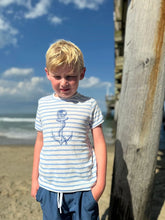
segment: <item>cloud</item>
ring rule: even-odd
[[[57,25],[62,23],[63,21],[63,19],[59,17],[55,16],[49,16],[48,19],[52,24]]]
[[[35,6],[35,7],[30,6],[29,9],[29,13],[28,11],[25,15],[25,18],[32,19],[42,16],[48,13],[48,10],[51,4],[51,0],[40,0]]]
[[[19,18],[20,19],[35,19],[42,16],[47,15],[48,20],[51,24],[58,25],[62,24],[62,23],[64,19],[61,18],[55,15],[50,15],[50,12],[51,4],[55,4],[53,0],[38,0],[36,4],[32,6],[32,0],[0,0],[0,49],[10,45],[16,46],[18,42],[19,32],[19,30],[13,26],[12,21]],[[97,10],[101,4],[103,4],[105,0],[57,0],[61,3],[66,5],[71,4],[71,3],[75,5],[77,9],[84,9]],[[12,7],[17,5],[17,9],[14,11]],[[9,14],[10,15],[10,19],[8,19]]]
[[[21,6],[22,6],[26,8],[30,8],[31,4],[31,0],[0,0],[0,5],[1,9],[6,8],[10,6],[16,4],[14,5]],[[6,9],[5,10],[6,12]]]
[[[27,18],[35,18],[39,16],[41,16],[47,13],[48,11],[48,9],[53,1],[51,0],[42,0],[38,1],[38,3],[34,6],[36,7],[32,7],[31,2],[31,0],[1,0],[0,2],[0,6],[2,7],[6,7],[12,4],[17,4],[18,6],[21,5],[29,9],[29,11],[26,15]],[[75,5],[78,9],[83,9],[87,8],[93,10],[97,10],[101,4],[103,4],[105,0],[59,0],[59,2],[64,4],[67,5],[71,3]]]
[[[29,101],[36,100],[40,97],[48,93],[45,90],[45,86],[44,86],[46,79],[45,81],[44,77],[36,77],[34,76],[29,79],[24,81],[23,80],[17,81],[2,79],[0,79],[0,100],[2,101],[7,100],[11,102],[14,102],[15,100],[19,100],[23,102]]]
[[[25,13],[24,17],[26,18],[33,19],[39,17],[48,13],[48,10],[51,4],[52,0],[39,0],[38,3],[35,4],[35,6],[32,6],[31,0],[1,0],[0,3],[0,7],[3,8],[7,8],[7,7],[15,4],[16,5],[19,7],[19,6],[23,6],[25,10],[29,10],[27,11],[29,12]]]
[[[30,76],[32,75],[34,71],[33,68],[26,68],[28,69],[20,68],[13,67],[5,71],[2,75],[2,77],[6,78],[10,77],[8,78],[17,77],[25,77]]]
[[[83,9],[87,8],[93,10],[97,10],[99,7],[99,5],[103,4],[105,0],[60,0],[58,1],[67,5],[71,3],[72,3],[79,9]]]
[[[6,47],[5,46],[10,44],[15,45],[17,44],[17,36],[19,32],[16,28],[12,27],[12,26],[8,21],[7,22],[3,16],[0,16],[0,48]]]
[[[7,109],[8,112],[16,112],[29,109],[29,111],[36,111],[38,99],[42,97],[53,93],[53,91],[50,83],[46,76],[44,77],[35,76],[35,72],[33,68],[28,68],[26,69],[13,67],[9,69],[0,74],[0,99],[1,107],[0,111],[5,113]],[[111,83],[103,81],[96,77],[91,76],[80,81],[79,91],[83,94],[91,97],[95,97],[101,108],[105,110],[105,103],[104,98],[106,93],[106,89],[108,89],[111,87]]]
[[[3,7],[5,7],[11,4],[17,2],[14,0],[1,0],[0,2],[0,6]]]
[[[109,87],[109,88],[111,87],[111,83],[109,82],[102,82],[99,78],[91,76],[92,77],[86,78],[86,77],[81,81],[80,82],[80,88],[94,88],[92,87],[96,88],[107,87],[105,88]]]
[[[44,15],[49,14],[49,9],[51,5],[52,1],[53,0],[40,0],[33,6],[31,0],[0,0],[0,49],[10,45],[16,46],[18,42],[19,33],[18,29],[13,26],[12,22],[16,19],[35,19]],[[53,24],[60,24],[62,23],[62,19],[56,16],[48,16],[48,21],[49,21]],[[17,6],[17,10],[15,11],[14,12],[12,8],[14,5]],[[10,14],[10,20],[9,17],[8,17]]]
[[[25,102],[35,100],[36,100],[40,97],[47,94],[49,90],[49,83],[46,77],[35,77],[33,68],[28,68],[26,69],[13,67],[1,73],[0,84],[0,101],[9,101],[12,103],[16,101],[14,100],[20,100],[18,101]]]
[[[7,96],[11,103],[16,97],[17,101],[19,99],[23,101],[28,100],[36,100],[40,97],[50,93],[52,91],[50,83],[47,79],[46,77],[35,77],[33,68],[30,68],[26,69],[13,67],[1,73],[0,84],[0,102],[2,99],[5,100]],[[91,76],[90,78],[85,78],[81,81],[80,82],[80,88],[83,89],[88,89],[93,88],[91,89],[104,88],[110,88],[111,84],[108,82],[102,82],[99,78]]]

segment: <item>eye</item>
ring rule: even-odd
[[[57,80],[60,80],[61,78],[61,76],[57,76],[59,75],[53,77]]]
[[[69,75],[71,76],[66,76],[66,80],[69,80],[67,81],[72,80],[73,80],[77,77],[73,75]]]

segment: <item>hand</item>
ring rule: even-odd
[[[104,190],[104,188],[100,186],[96,183],[97,184],[93,186],[91,190],[93,196],[96,201],[97,203],[100,198]]]
[[[39,185],[38,180],[34,180],[36,181],[32,181],[31,192],[31,196],[35,199],[36,199],[36,195],[39,188]]]

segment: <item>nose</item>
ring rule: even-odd
[[[66,78],[62,78],[61,81],[61,85],[62,87],[66,87],[68,84],[68,82]]]

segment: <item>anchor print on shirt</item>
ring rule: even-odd
[[[65,143],[67,146],[68,141],[72,138],[72,131],[71,134],[68,136],[64,136],[63,131],[66,125],[66,121],[68,120],[67,113],[67,111],[65,110],[59,110],[57,113],[57,117],[56,121],[60,124],[60,127],[58,132],[58,136],[56,137],[54,134],[53,136],[55,140],[56,141],[61,145]]]

